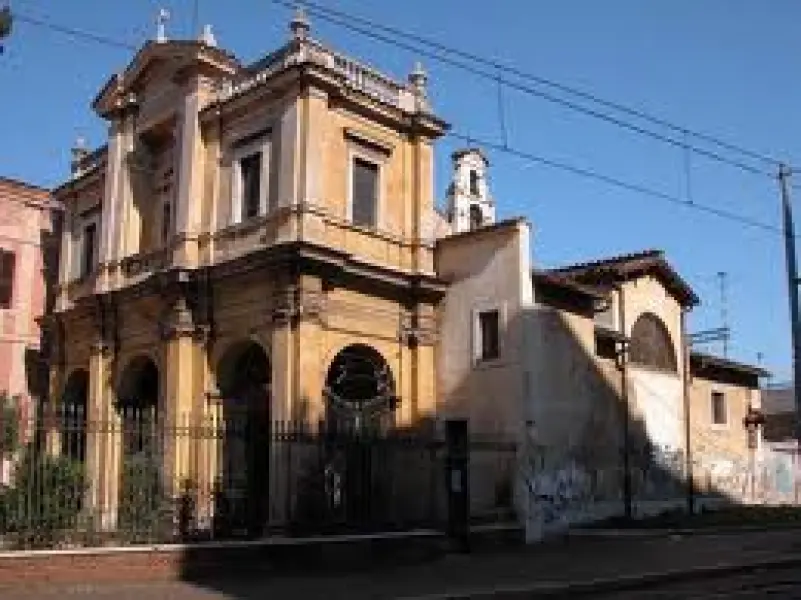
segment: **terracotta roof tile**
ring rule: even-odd
[[[699,298],[690,286],[672,267],[666,260],[662,251],[653,249],[616,256],[598,260],[551,269],[552,273],[569,278],[584,284],[608,285],[616,281],[633,279],[646,274],[656,275],[662,282],[670,293],[685,306],[694,306],[699,304]]]

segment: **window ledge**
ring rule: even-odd
[[[271,212],[265,215],[259,215],[236,223],[230,224],[218,230],[213,237],[218,238],[232,238],[249,234],[268,222],[275,216],[275,212]]]
[[[473,364],[474,369],[479,370],[488,370],[506,367],[510,364],[508,360],[502,357],[491,359],[474,359]]]

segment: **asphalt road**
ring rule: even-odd
[[[662,600],[672,599],[681,600],[692,600],[730,598],[737,600],[778,599],[801,599],[801,568],[776,570],[759,570],[746,572],[740,575],[689,582],[679,582],[636,591],[590,596],[595,600],[643,600],[647,599]]]

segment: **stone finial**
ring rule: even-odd
[[[413,94],[415,98],[416,110],[419,112],[430,112],[430,106],[427,95],[427,86],[428,76],[421,63],[418,61],[409,75],[408,80]]]
[[[292,19],[290,22],[290,30],[294,39],[304,41],[308,36],[310,29],[310,23],[305,11],[302,6],[298,6]]]
[[[419,61],[415,63],[414,68],[408,77],[409,82],[417,93],[424,96],[425,95],[428,76],[421,63]]]
[[[167,41],[166,30],[166,24],[170,17],[170,13],[166,8],[161,8],[158,13],[156,21],[157,27],[156,42],[163,43]]]
[[[204,44],[211,47],[217,47],[217,42],[212,30],[212,26],[209,24],[205,24],[199,39],[199,41]]]
[[[76,176],[80,173],[82,165],[81,163],[89,153],[89,151],[86,146],[86,139],[79,135],[76,139],[71,149],[71,163],[70,167],[72,175]]]

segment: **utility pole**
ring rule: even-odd
[[[719,281],[720,293],[721,325],[723,333],[721,337],[722,343],[723,355],[724,359],[728,357],[728,348],[729,334],[730,330],[728,324],[727,293],[726,282],[727,274],[724,270],[717,273]]]
[[[795,231],[793,220],[789,186],[788,181],[791,175],[791,170],[784,165],[780,165],[778,176],[781,191],[783,232],[785,239],[785,248],[789,295],[792,342],[793,382],[795,414],[795,424],[794,431],[796,443],[796,472],[798,469],[798,451],[801,446],[801,327],[799,323],[798,287],[799,283],[795,243]],[[796,496],[798,491],[796,485]]]

